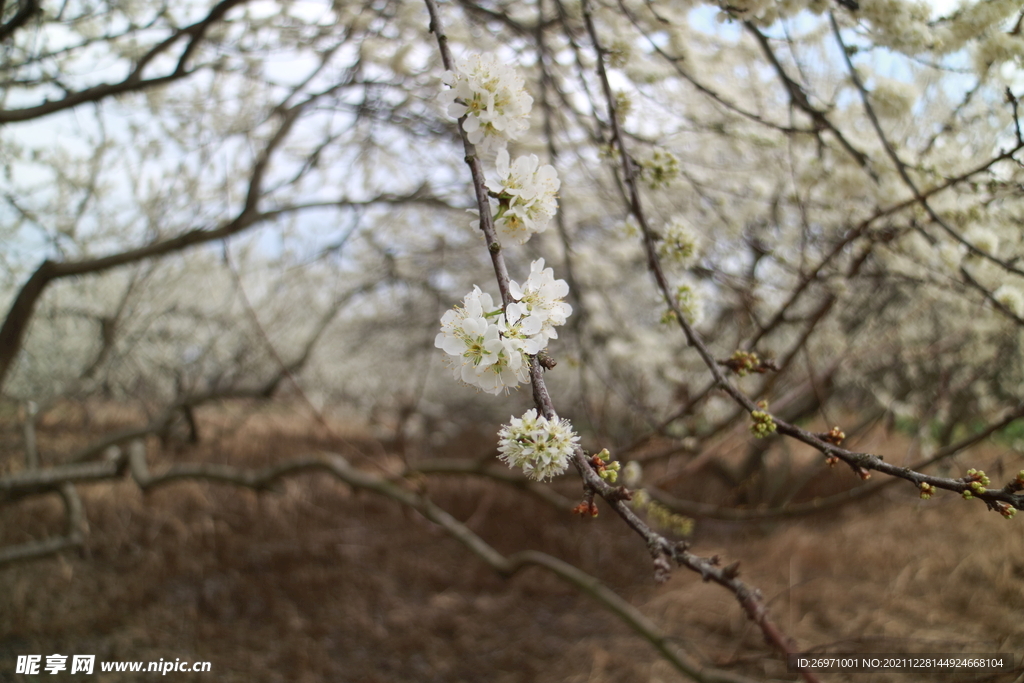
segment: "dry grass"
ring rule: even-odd
[[[583,596],[536,568],[504,581],[437,528],[388,501],[352,491],[320,474],[289,480],[278,493],[257,493],[203,483],[179,483],[144,495],[130,482],[82,487],[91,530],[86,552],[0,569],[0,680],[12,679],[16,654],[95,654],[102,660],[188,659],[212,661],[212,675],[168,674],[168,680],[435,682],[681,681],[641,640]],[[824,517],[767,525],[700,523],[694,550],[740,560],[745,579],[762,588],[777,619],[804,647],[826,646],[866,652],[1007,652],[1024,654],[1024,520],[1010,521],[948,495],[920,504],[905,488],[900,488]],[[696,655],[766,680],[792,680],[727,593],[681,571],[666,585],[655,588],[642,545],[613,518],[585,522],[491,483],[454,477],[425,482],[436,501],[505,553],[531,547],[573,561],[623,594]],[[369,467],[387,467],[395,457],[359,429],[338,437],[294,417],[241,413],[204,416],[204,439],[196,448],[154,445],[153,469],[177,460],[209,460],[257,467],[324,447],[346,453]],[[0,543],[44,537],[61,529],[61,506],[55,496],[0,509]],[[129,417],[116,413],[69,425],[71,415],[42,426],[39,440],[45,455],[69,447],[71,439]],[[989,680],[1010,683],[1019,673],[992,678],[867,674],[827,675],[829,681]],[[447,448],[474,457],[492,447],[487,438],[468,435]],[[8,463],[17,449],[17,428],[3,425]],[[150,680],[122,673],[109,675],[111,681]]]

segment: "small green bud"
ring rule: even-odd
[[[967,471],[967,478],[975,482],[980,482],[983,486],[987,486],[990,484],[990,480],[987,476],[984,471],[972,468]]]
[[[753,423],[750,428],[753,435],[757,438],[765,438],[775,432],[777,427],[772,418],[767,412],[760,410],[751,411],[751,416]]]

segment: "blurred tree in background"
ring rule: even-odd
[[[1024,504],[1019,454],[990,483],[947,460],[995,433],[1013,441],[1023,415],[1024,175],[1018,96],[1024,93],[1024,12],[1011,0],[977,0],[946,9],[904,0],[748,2],[458,0],[438,7],[454,58],[486,54],[516,68],[534,102],[527,132],[509,146],[513,154],[535,154],[559,173],[558,212],[545,232],[503,251],[512,279],[523,282],[540,256],[568,283],[572,315],[548,348],[557,366],[543,373],[555,404],[594,453],[606,447],[629,470],[633,510],[667,532],[687,532],[692,518],[753,519],[841,503],[875,490],[852,475],[830,503],[812,502],[825,460],[844,461],[861,477],[887,466],[937,467],[948,488],[1009,517]],[[82,514],[74,485],[132,473],[150,487],[141,438],[203,438],[202,408],[241,400],[305,406],[323,421],[372,422],[413,471],[472,471],[552,496],[493,460],[481,465],[448,448],[457,436],[533,406],[529,389],[493,397],[453,382],[434,341],[442,314],[476,285],[497,295],[489,251],[469,210],[478,207],[459,128],[442,98],[444,66],[426,3],[411,0],[154,2],[132,0],[0,1],[0,285],[6,314],[0,327],[0,381],[6,421],[33,423],[27,401],[46,411],[117,403],[137,409],[139,420],[42,459],[11,449],[0,468],[3,503],[60,490],[71,517]],[[418,510],[505,574],[521,566],[495,555],[413,486],[370,478],[366,468],[315,458],[295,468],[317,468]],[[855,451],[827,450],[882,423],[913,435],[912,448],[880,464]],[[261,486],[290,472],[288,462],[262,479],[198,462],[179,475]],[[32,558],[86,541],[74,523],[63,541],[10,545],[3,560]],[[756,400],[781,429],[764,440],[749,434]],[[581,586],[585,581],[552,558],[521,557]],[[908,497],[945,487],[913,472]],[[821,451],[811,461],[792,457],[794,438]],[[479,154],[493,170],[494,149]]]

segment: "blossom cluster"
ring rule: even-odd
[[[498,153],[495,163],[499,181],[496,185],[488,185],[489,189],[497,194],[500,205],[495,221],[495,226],[501,236],[514,240],[520,244],[524,243],[535,233],[544,232],[557,209],[557,192],[561,184],[552,165],[539,166],[539,158],[535,155],[521,156],[511,163],[509,154],[505,148]]]
[[[525,91],[520,75],[493,56],[478,56],[460,61],[458,70],[444,74],[443,82],[450,87],[441,94],[449,115],[459,118],[468,140],[483,151],[495,151],[496,178],[488,184],[496,232],[504,239],[523,244],[534,234],[544,231],[555,214],[560,183],[553,165],[541,165],[537,155],[520,156],[513,161],[505,146],[526,131],[533,99]],[[552,268],[545,268],[544,258],[533,261],[528,279],[521,284],[513,280],[508,283],[509,301],[503,308],[478,287],[464,297],[463,303],[444,313],[434,345],[447,353],[456,379],[494,395],[530,380],[530,358],[545,349],[549,340],[559,336],[555,328],[565,323],[573,308],[563,300],[570,290],[565,280],[556,280]],[[499,457],[511,467],[521,467],[528,477],[538,480],[548,479],[564,471],[579,439],[566,419],[549,419],[533,409],[499,431]]]
[[[495,151],[496,181],[487,183],[496,203],[495,227],[501,237],[523,244],[534,234],[544,231],[557,210],[557,195],[560,185],[556,170],[549,164],[541,165],[537,155],[525,155],[512,160],[506,144],[517,139],[528,128],[533,99],[525,90],[522,78],[513,68],[501,63],[491,54],[460,60],[457,70],[445,72],[442,81],[450,87],[442,92],[441,98],[450,116],[458,118],[465,117],[462,125],[470,142],[484,152]]]
[[[511,417],[510,423],[499,431],[499,458],[511,467],[521,467],[528,477],[538,480],[548,479],[565,471],[574,448],[579,440],[579,436],[575,434],[569,421],[564,419],[549,419],[538,415],[536,409],[530,409],[520,418]]]
[[[540,322],[540,329],[536,336],[545,339],[556,339],[558,335],[555,327],[563,325],[572,311],[572,307],[563,301],[569,290],[567,283],[563,280],[555,280],[552,268],[544,268],[544,258],[531,262],[531,272],[523,286],[513,280],[509,282],[510,295],[516,300],[508,306],[508,313]]]
[[[699,259],[701,242],[700,237],[681,217],[676,216],[664,228],[661,241],[658,245],[658,255],[662,260],[685,269],[693,267]]]
[[[528,380],[528,363],[524,358],[524,354],[537,352],[536,345],[526,335],[521,320],[506,316],[499,308],[494,306],[491,296],[476,287],[464,298],[462,307],[456,307],[446,312],[441,319],[441,330],[435,339],[435,346],[456,359],[452,364],[455,377],[468,384],[477,386],[489,393],[498,394],[503,387],[513,386]]]
[[[509,141],[517,139],[529,127],[529,114],[534,100],[525,90],[521,76],[510,66],[500,63],[496,55],[477,55],[460,61],[456,71],[445,71],[441,81],[451,88],[442,92],[442,102],[447,104],[448,114],[456,118],[466,117],[463,127],[470,141],[484,150],[502,148]]]
[[[491,296],[476,287],[463,299],[462,305],[446,311],[441,320],[441,330],[435,338],[435,346],[445,351],[451,358],[455,378],[494,395],[529,380],[529,356],[544,350],[549,339],[557,338],[555,327],[564,324],[573,309],[561,299],[569,292],[565,280],[555,280],[552,268],[544,268],[543,258],[532,263],[530,276],[523,285],[511,280],[509,287],[513,300],[504,310],[495,304]]]

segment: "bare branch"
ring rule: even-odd
[[[82,504],[74,485],[64,482],[58,489],[65,507],[66,523],[66,530],[64,535],[48,539],[0,548],[0,567],[7,564],[49,556],[70,548],[80,547],[84,543],[87,524],[84,517]]]
[[[640,612],[594,577],[563,561],[541,552],[525,551],[506,557],[447,512],[426,498],[383,478],[357,470],[341,455],[327,453],[299,458],[260,470],[244,469],[225,465],[195,464],[174,465],[160,474],[150,473],[144,444],[137,439],[131,445],[127,456],[119,456],[120,462],[110,464],[116,471],[126,465],[134,481],[145,491],[181,481],[205,481],[236,486],[260,491],[270,489],[283,478],[316,471],[324,472],[354,488],[368,490],[416,511],[439,526],[502,576],[509,577],[532,565],[544,568],[592,598],[646,640],[679,672],[700,683],[755,683],[749,678],[704,666],[681,651],[667,635]],[[70,547],[81,545],[84,531],[80,501],[69,483],[60,484],[65,499],[68,518],[68,533],[63,537],[16,546],[0,550],[0,565],[50,555]],[[0,480],[0,491],[4,491],[5,480]],[[65,468],[64,477],[72,473]],[[79,475],[76,480],[87,481]]]
[[[40,9],[40,5],[38,0],[18,0],[18,10],[15,14],[6,24],[0,25],[0,42],[4,41],[29,20],[34,14],[38,13]],[[0,9],[2,9],[2,4],[0,4]]]
[[[176,30],[172,35],[152,48],[146,55],[142,57],[125,79],[116,83],[107,83],[67,93],[63,98],[24,108],[0,110],[0,124],[31,120],[69,109],[85,103],[96,102],[112,96],[134,92],[168,84],[192,75],[196,71],[186,68],[189,58],[211,26],[222,19],[228,10],[248,0],[223,0],[214,6],[203,20],[184,28]],[[167,75],[143,79],[142,74],[146,66],[155,58],[165,52],[185,35],[190,38],[173,71]],[[21,8],[30,8],[35,12],[37,0],[26,0]],[[0,29],[0,41],[4,38],[4,31],[14,20]],[[26,15],[21,23],[28,19]]]
[[[868,156],[862,151],[853,146],[844,135],[828,118],[826,114],[812,105],[803,88],[788,75],[772,49],[767,37],[752,23],[745,21],[743,26],[755,37],[766,57],[775,70],[788,94],[792,105],[805,112],[820,129],[827,129],[832,133],[840,144],[869,175],[877,182],[878,178],[876,172],[871,169]]]
[[[830,20],[833,33],[843,55],[851,79],[859,94],[869,119],[887,154],[892,161],[900,177],[911,192],[916,202],[920,204],[931,220],[952,238],[967,248],[972,254],[984,258],[1017,275],[1024,276],[1024,271],[1008,261],[1002,260],[969,242],[944,219],[938,214],[910,176],[906,165],[901,159],[882,129],[865,87],[857,72],[844,42],[834,15],[830,13]],[[1019,140],[1009,153],[1001,153],[998,157],[1011,158],[1017,152],[1024,148],[1024,141]]]

